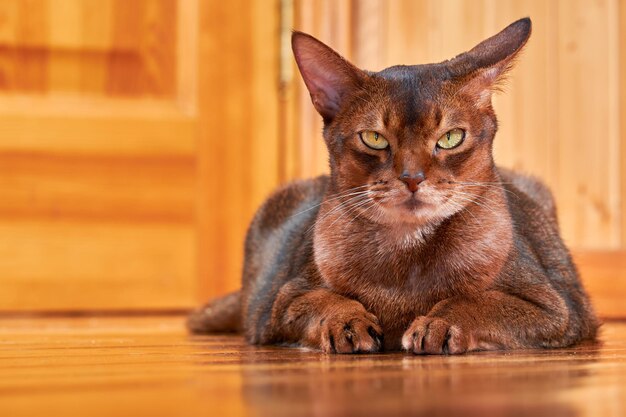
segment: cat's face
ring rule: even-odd
[[[482,106],[474,104],[474,98],[461,87],[446,80],[444,72],[435,66],[393,67],[369,77],[328,125],[325,134],[331,156],[333,177],[339,193],[347,190],[364,191],[363,199],[354,198],[355,203],[363,201],[363,213],[383,223],[402,222],[426,224],[443,219],[460,210],[472,199],[477,199],[483,189],[477,184],[493,181],[493,164],[491,156],[491,146],[496,127],[496,120],[490,105]]]
[[[345,209],[380,223],[403,223],[427,225],[440,221],[463,209],[470,203],[488,204],[481,195],[497,178],[492,158],[492,143],[497,124],[491,104],[491,91],[530,35],[530,21],[520,20],[463,55],[440,64],[392,67],[377,73],[360,71],[315,39],[303,34],[294,34],[294,50],[297,61],[316,108],[325,119],[324,135],[330,155],[332,187]]]

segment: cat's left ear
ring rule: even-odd
[[[475,96],[478,105],[490,104],[491,95],[493,91],[498,89],[498,85],[502,82],[506,74],[512,67],[516,58],[527,42],[531,34],[532,27],[530,18],[523,18],[511,24],[500,32],[477,45],[471,50],[456,57],[447,63],[454,79],[463,84],[461,90],[470,93]]]
[[[314,106],[326,123],[330,122],[337,114],[348,96],[361,85],[367,76],[364,72],[353,65],[328,46],[311,36],[302,32],[294,31],[292,35],[292,46],[297,65],[308,89]]]

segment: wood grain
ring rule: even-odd
[[[2,319],[0,325],[0,413],[13,417],[36,416],[177,416],[249,415],[260,416],[336,416],[359,415],[382,416],[434,416],[453,415],[476,416],[621,416],[626,405],[626,323],[609,321],[602,329],[602,344],[557,350],[478,353],[462,356],[416,356],[401,354],[349,355],[325,355],[298,349],[246,346],[238,336],[189,337],[185,334],[180,317],[151,317],[24,319]]]
[[[48,0],[9,0],[0,2],[0,226],[6,233],[0,243],[7,258],[0,261],[0,282],[3,286],[0,309],[90,309],[167,308],[191,305],[239,286],[245,231],[256,208],[278,183],[327,172],[327,154],[321,135],[321,124],[289,54],[280,57],[280,1],[116,0],[67,0],[60,8]],[[531,15],[535,34],[510,78],[507,93],[495,98],[501,126],[496,143],[496,160],[540,177],[556,191],[566,243],[579,250],[582,274],[604,317],[626,316],[621,260],[626,240],[626,137],[620,128],[626,118],[626,84],[619,79],[626,65],[624,38],[626,7],[618,0],[593,2],[549,0],[396,0],[295,0],[293,27],[314,34],[363,67],[375,70],[396,63],[422,63],[446,59],[466,49],[520,16]],[[280,61],[292,63],[292,79],[279,80]],[[128,289],[121,282],[134,282]]]
[[[288,134],[287,141],[295,144],[294,151],[289,155],[296,160],[290,164],[294,169],[289,174],[288,179],[311,177],[328,172],[328,154],[321,134],[322,130],[322,122],[320,116],[313,110],[308,92],[298,72],[294,69],[296,75],[294,80],[296,93],[295,100],[291,105],[295,107],[294,116],[297,121],[293,124],[294,130]],[[353,17],[353,13],[349,7],[353,2],[338,2],[330,0],[304,1],[296,2],[294,28],[305,32],[324,40],[329,45],[337,50],[341,51],[350,59],[352,54],[351,45],[351,38],[352,28],[349,23]]]
[[[0,165],[4,171],[0,179],[0,217],[6,220],[25,218],[64,219],[79,222],[92,219],[129,222],[177,222],[191,224],[194,219],[193,207],[194,197],[193,179],[195,172],[194,160],[189,157],[130,157],[108,156],[101,151],[98,156],[41,154],[35,153],[0,153]]]
[[[4,237],[0,242],[0,271],[11,271],[2,275],[3,290],[0,294],[0,305],[4,311],[144,309],[189,307],[194,301],[195,281],[190,278],[195,276],[194,229],[187,224],[146,222],[142,223],[111,221],[78,221],[72,220],[21,220],[9,219],[0,221],[0,235]]]
[[[296,1],[296,28],[312,33],[363,68],[378,70],[391,65],[440,62],[468,49],[520,17],[529,16],[533,19],[533,36],[509,78],[505,93],[494,97],[500,126],[495,145],[495,156],[498,163],[541,178],[551,186],[557,199],[563,234],[567,242],[576,249],[611,250],[623,248],[624,212],[619,203],[625,200],[622,184],[626,182],[620,148],[624,148],[619,122],[624,120],[623,99],[619,93],[620,77],[625,47],[622,40],[624,5],[616,0],[598,2],[543,0],[485,0],[403,1],[383,2],[371,0],[351,2],[351,13],[339,13],[323,2]],[[293,139],[299,142],[295,166],[301,168],[290,171],[294,177],[308,177],[328,170],[320,135],[321,125],[301,82],[296,80],[299,95],[295,116]],[[351,42],[340,42],[338,33],[353,34]]]
[[[533,21],[533,35],[508,78],[504,93],[493,97],[500,128],[495,141],[495,159],[497,163],[540,178],[550,186],[557,200],[562,234],[567,244],[579,254],[581,272],[601,315],[605,317],[626,317],[626,294],[623,259],[626,241],[626,136],[623,132],[626,115],[626,83],[622,81],[626,60],[626,45],[623,41],[626,24],[626,7],[623,1],[611,0],[597,2],[554,0],[440,0],[350,1],[351,13],[333,13],[323,1],[296,1],[296,28],[310,32],[362,67],[378,70],[391,65],[440,62],[468,49],[521,17],[530,16]],[[306,177],[327,171],[326,153],[321,140],[321,124],[301,80],[295,80],[296,102],[292,103],[293,140],[297,145],[291,155],[293,168],[287,173],[293,177]],[[351,42],[338,43],[337,31],[352,34]]]
[[[618,251],[580,251],[575,253],[574,257],[579,269],[584,285],[589,292],[597,312],[601,317],[608,318],[626,318],[625,296],[626,292],[626,251],[622,250]]]
[[[0,275],[5,291],[0,310],[57,309],[65,310],[191,307],[195,303],[239,285],[244,233],[255,209],[279,182],[281,150],[278,145],[278,0],[271,8],[266,1],[202,2],[195,0],[104,0],[68,0],[59,8],[44,0],[14,0],[0,4],[0,220],[6,234],[5,256],[16,260],[0,262]],[[133,290],[108,285],[109,281],[121,282],[127,279]],[[49,244],[59,250],[56,257],[46,255]]]
[[[196,114],[195,81],[186,79],[197,75],[197,25],[187,25],[187,21],[196,17],[194,0],[128,1],[69,0],[57,8],[47,1],[12,1],[0,3],[0,203],[1,255],[0,278],[4,290],[0,300],[1,311],[182,308],[194,305],[197,286],[197,237],[195,205],[197,177],[196,145],[199,120]],[[195,31],[178,34],[180,26]]]
[[[248,225],[256,209],[278,183],[281,169],[279,165],[278,105],[279,101],[279,48],[278,39],[279,27],[279,2],[256,1],[235,0],[228,2],[200,2],[199,84],[198,111],[199,116],[197,151],[198,160],[197,219],[200,286],[197,294],[198,302],[239,287],[243,254],[243,243]]]
[[[559,109],[557,116],[559,121],[560,153],[558,176],[559,184],[555,191],[560,204],[559,213],[564,235],[570,243],[591,248],[616,248],[619,242],[619,208],[616,204],[619,193],[619,165],[618,160],[619,136],[612,133],[618,130],[611,118],[612,95],[618,94],[617,86],[613,82],[611,65],[616,65],[618,50],[609,50],[614,44],[611,40],[618,26],[610,22],[615,17],[614,2],[610,1],[597,3],[561,1],[559,5],[559,45],[558,54],[559,80]],[[593,82],[587,82],[589,74],[594,74]]]
[[[119,102],[108,103],[103,106],[97,105],[91,112],[75,110],[74,105],[65,107],[72,117],[50,114],[39,115],[37,110],[27,111],[25,107],[16,114],[0,114],[0,120],[5,138],[0,141],[0,152],[8,154],[32,154],[100,156],[174,158],[193,158],[195,154],[195,137],[196,126],[194,120],[176,113],[169,107],[164,112],[162,108],[150,110],[146,105],[141,112],[134,112],[136,103],[129,103],[130,109]],[[47,106],[38,101],[27,100],[24,107],[29,103],[44,113]],[[0,110],[6,100],[0,97]],[[123,117],[124,110],[129,110]]]
[[[626,160],[626,146],[623,145],[626,143],[626,82],[623,75],[626,70],[626,47],[624,47],[626,36],[626,3],[622,1],[618,3],[619,13],[619,35],[620,43],[619,62],[619,69],[621,76],[619,79],[619,114],[620,160],[620,177],[621,187],[620,191],[621,209],[621,247],[626,246],[626,164],[622,162]]]
[[[10,0],[0,4],[0,16],[6,16],[0,22],[0,50],[2,54],[0,61],[0,91],[19,92],[57,92],[119,96],[174,97],[177,85],[177,62],[176,58],[177,34],[177,0],[140,0],[129,2],[117,0],[66,0],[61,7],[55,7],[45,0]]]

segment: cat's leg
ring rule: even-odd
[[[468,351],[524,348],[559,347],[570,345],[578,340],[568,331],[569,313],[565,302],[555,291],[542,287],[539,298],[523,298],[498,291],[487,291],[474,298],[455,297],[444,300],[435,305],[426,316],[417,317],[405,332],[402,341],[403,349],[418,354],[440,354],[445,353],[456,354]]]
[[[295,342],[302,346],[311,347],[329,353],[355,353],[380,351],[383,345],[383,334],[377,317],[367,311],[360,302],[344,297],[325,288],[310,288],[304,280],[294,279],[286,284],[280,289],[274,302],[266,334],[269,338],[264,342],[271,343],[276,341]]]

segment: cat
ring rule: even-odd
[[[360,70],[313,36],[295,31],[291,39],[296,62],[314,105],[324,121],[323,135],[329,152],[330,175],[288,184],[271,195],[255,215],[246,238],[242,290],[211,302],[191,314],[187,323],[192,333],[242,331],[250,344],[277,344],[307,347],[330,353],[353,353],[404,350],[417,354],[456,354],[480,350],[565,347],[595,339],[599,323],[567,249],[560,238],[554,201],[549,190],[537,180],[495,166],[491,150],[498,123],[490,99],[531,35],[531,20],[524,17],[456,58],[435,64],[391,67],[376,73]]]

